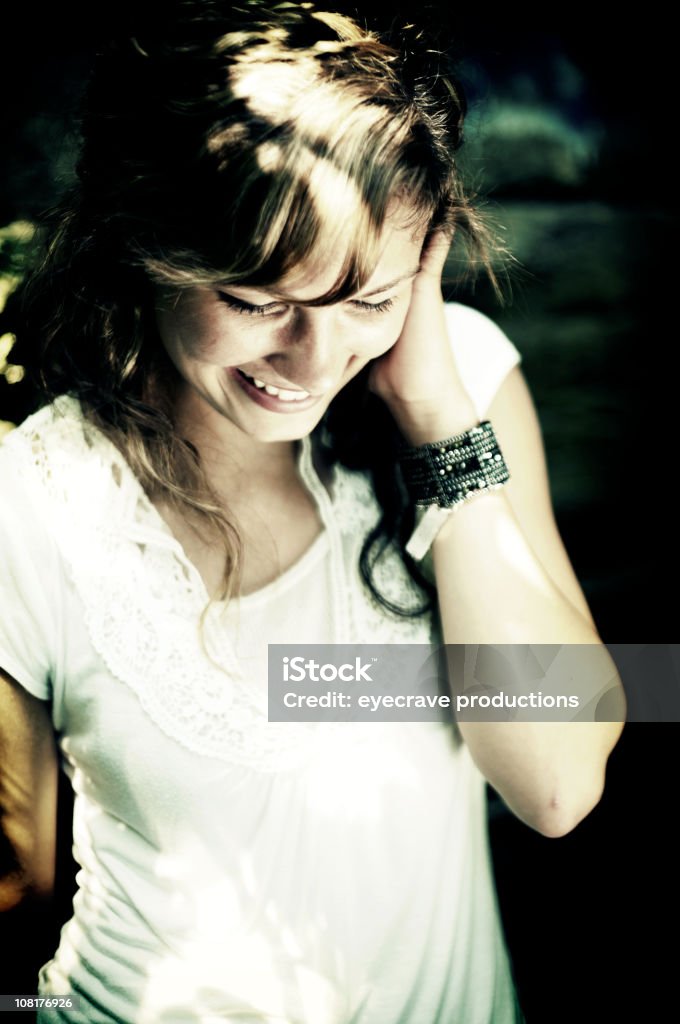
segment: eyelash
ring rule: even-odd
[[[352,304],[356,307],[365,310],[377,313],[381,313],[390,309],[394,304],[394,299],[389,298],[378,303],[368,303],[357,300],[353,300]]]
[[[262,305],[251,304],[223,292],[217,292],[219,299],[228,307],[240,315],[261,316],[267,315],[267,311],[277,307],[280,303],[270,303]],[[351,304],[362,311],[374,313],[384,313],[393,307],[394,300],[390,298],[377,303],[369,303],[354,299]]]
[[[219,299],[229,308],[241,315],[252,315],[259,316],[266,315],[267,310],[279,304],[275,303],[260,305],[256,305],[247,303],[223,292],[217,292]]]

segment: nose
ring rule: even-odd
[[[294,307],[279,335],[281,350],[269,357],[268,362],[276,368],[277,373],[291,383],[313,394],[321,394],[331,389],[341,377],[347,363],[347,355],[336,326],[337,322],[336,312],[332,306],[324,307]]]

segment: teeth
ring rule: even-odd
[[[249,377],[247,374],[243,374],[259,389],[264,390],[270,395],[277,397],[283,401],[301,401],[311,396],[309,392],[303,391],[293,391],[284,389],[280,389],[272,385],[266,383],[256,378]]]

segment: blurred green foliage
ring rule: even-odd
[[[24,273],[29,252],[35,231],[34,225],[27,221],[17,221],[0,229],[0,315],[3,310],[10,294],[20,282]],[[16,337],[9,331],[0,334],[0,375],[8,386],[20,383],[24,377],[24,368],[11,362],[11,353]],[[5,421],[0,420],[0,437],[8,428]]]

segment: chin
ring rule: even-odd
[[[287,442],[297,441],[312,433],[323,417],[327,407],[325,403],[321,409],[310,410],[306,413],[279,415],[256,409],[255,415],[247,418],[240,418],[234,423],[240,430],[253,440],[266,443]]]
[[[266,443],[295,442],[311,434],[320,421],[320,417],[316,417],[312,420],[303,420],[300,416],[300,421],[297,425],[291,422],[286,424],[256,427],[248,431],[249,436],[254,440]]]

